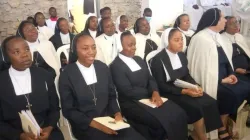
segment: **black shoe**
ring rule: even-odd
[[[246,122],[246,126],[249,127],[250,127],[250,117],[249,115]]]

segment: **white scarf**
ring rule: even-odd
[[[125,56],[126,55],[120,54],[119,53],[119,58],[129,67],[132,72],[134,72],[140,70],[141,68],[138,64],[133,58]]]
[[[95,68],[93,64],[92,63],[90,67],[86,67],[83,65],[79,63],[81,62],[77,61],[76,64],[78,67],[87,85],[91,85],[92,84],[97,83],[97,80]]]
[[[61,42],[62,40],[63,45],[70,44],[70,37],[69,33],[65,34],[64,34],[60,32]]]

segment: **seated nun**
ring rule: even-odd
[[[175,28],[177,28],[182,32],[183,36],[183,43],[185,47],[184,49],[183,47],[183,52],[186,52],[186,50],[189,45],[191,38],[194,33],[194,31],[189,29],[190,27],[190,22],[189,15],[185,14],[181,14],[183,15],[178,16],[175,22],[174,27]]]
[[[194,79],[190,76],[189,71],[187,67],[188,62],[186,57],[182,50],[183,44],[182,33],[178,29],[174,28],[169,31],[168,36],[168,46],[155,56],[152,61],[151,64],[152,73],[156,80],[159,86],[160,92],[162,96],[165,96],[177,104],[185,110],[189,118],[188,123],[194,125],[194,130],[191,136],[195,139],[203,140],[207,140],[205,131],[206,133],[219,128],[222,127],[222,123],[220,117],[216,102],[216,100],[211,97],[207,94],[203,92],[203,90]],[[187,89],[178,87],[174,84],[177,79],[196,85],[197,85],[198,89]]]
[[[91,36],[94,40],[97,36],[97,30],[98,24],[98,20],[96,16],[91,16],[87,19],[84,30],[83,29],[82,33],[91,35]]]
[[[135,56],[136,46],[135,48],[136,42],[134,37],[129,31],[121,33],[121,38],[123,50],[119,54],[110,66],[112,77],[119,95],[119,101],[121,109],[123,114],[136,130],[149,140],[161,140],[166,139],[167,135],[169,140],[183,140],[187,138],[187,126],[186,115],[184,111],[178,106],[176,104],[169,100],[164,103],[158,91],[157,85],[154,79],[149,72],[148,68],[145,62],[141,57]],[[150,99],[157,108],[152,108],[138,101],[142,99]]]
[[[34,25],[27,21],[22,21],[19,26],[16,35],[21,37],[26,40],[26,41],[28,44],[31,51],[32,55],[33,64],[37,67],[41,67],[45,69],[51,73],[54,77],[59,74],[59,70],[61,66],[60,67],[60,63],[58,60],[57,55],[55,49],[53,45],[50,41],[43,40],[39,40],[38,37],[38,32],[35,27]]]
[[[114,23],[110,18],[103,18],[105,19],[101,19],[100,24],[99,22],[97,36],[98,36],[95,41],[96,43],[97,54],[96,55],[96,59],[101,61],[107,65],[110,65],[115,58],[122,49],[120,47],[119,49],[118,41],[120,41],[119,37],[118,36],[115,32],[115,28]]]
[[[0,92],[0,139],[3,140],[47,140],[64,140],[63,135],[57,125],[60,115],[59,101],[54,84],[54,80],[48,72],[44,69],[32,66],[32,58],[31,54],[30,49],[26,41],[20,37],[12,36],[5,39],[2,47],[4,59],[10,64],[10,67],[2,72],[1,71],[0,78],[0,90],[5,92]],[[22,128],[22,124],[18,113],[23,110],[30,110],[41,129],[40,136],[35,136],[32,132],[28,133],[24,132]]]
[[[50,39],[50,40],[53,44],[55,48],[55,50],[56,50],[62,46],[64,45],[71,44],[72,41],[75,35],[71,33],[70,34],[69,25],[68,21],[64,18],[60,18],[57,20],[55,33]],[[62,53],[60,57],[61,63],[62,68],[63,66],[67,65],[68,62],[67,61],[65,54]]]
[[[238,108],[246,98],[249,94],[250,90],[249,84],[245,82],[240,80],[234,75],[232,59],[232,53],[233,55],[232,47],[227,47],[232,45],[223,40],[219,32],[223,30],[225,26],[226,21],[223,14],[218,8],[213,8],[206,11],[203,15],[199,23],[197,30],[195,34],[192,38],[187,52],[188,64],[191,76],[203,87],[205,92],[215,99],[217,99],[218,106],[221,117],[223,123],[223,127],[219,129],[219,138],[223,140],[232,139],[229,135],[227,129],[226,129],[229,116],[236,121],[237,111]]]
[[[160,46],[160,41],[161,41],[159,36],[154,32],[150,32],[150,27],[148,21],[144,18],[140,18],[136,20],[134,27],[135,36],[136,40],[136,50],[135,55],[140,57],[145,60],[146,60],[146,56],[152,51],[154,50],[161,49]]]
[[[94,39],[89,35],[80,34],[75,37],[74,45],[73,47],[76,51],[78,56],[77,61],[66,66],[64,70],[60,75],[59,82],[59,91],[61,98],[62,110],[64,117],[68,119],[68,120],[71,125],[73,134],[77,139],[82,140],[145,140],[141,135],[132,128],[128,128],[117,131],[115,131],[101,124],[94,120],[94,118],[99,117],[109,116],[114,118],[116,122],[123,121],[123,119],[118,105],[116,93],[108,67],[103,63],[95,59],[96,52],[96,48]]]
[[[232,60],[235,72],[238,78],[245,81],[249,83],[250,81],[250,49],[246,42],[245,38],[239,33],[239,24],[236,18],[234,17],[227,17],[227,20],[224,32],[222,33],[222,37],[223,37],[225,41],[229,41],[230,44],[232,44],[233,50],[233,55]],[[250,111],[248,117],[246,124],[249,128],[250,126]],[[249,95],[248,102],[249,104],[250,102],[250,97]]]
[[[34,17],[35,21],[35,25],[39,33],[39,40],[48,40],[54,35],[54,31],[51,28],[47,27],[45,20],[45,15],[44,17],[43,13],[39,12],[37,12]]]

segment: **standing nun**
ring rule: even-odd
[[[122,49],[123,48],[119,48],[118,41],[120,41],[119,37],[118,36],[115,32],[115,28],[114,23],[111,18],[103,18],[105,19],[101,19],[100,24],[99,22],[97,36],[98,36],[95,41],[96,42],[96,46],[97,52],[96,59],[101,61],[107,65],[109,65],[115,58]]]
[[[157,85],[154,79],[150,74],[147,66],[145,62],[141,57],[135,56],[136,45],[135,39],[131,33],[128,31],[121,34],[121,38],[123,49],[116,58],[110,66],[111,71],[113,79],[119,95],[119,100],[122,111],[128,121],[145,137],[149,140],[162,140],[167,138],[167,136],[169,140],[182,140],[186,139],[187,135],[187,126],[186,115],[184,111],[178,106],[168,99],[164,104],[159,93]],[[152,108],[139,102],[142,99],[150,99],[158,108]]]
[[[183,52],[186,52],[186,50],[189,45],[191,38],[194,33],[194,31],[189,29],[190,27],[190,22],[189,15],[185,14],[181,14],[183,15],[178,16],[175,22],[174,27],[174,28],[178,28],[182,33],[183,37],[183,43],[185,47],[184,49],[183,47]]]
[[[152,51],[154,50],[161,49],[160,45],[160,41],[161,41],[159,36],[154,32],[150,32],[150,26],[148,22],[145,18],[140,18],[136,20],[134,27],[135,36],[136,40],[136,50],[135,55],[139,56],[140,57],[145,60],[147,55]]]
[[[94,39],[89,35],[80,34],[75,37],[73,44],[74,51],[75,49],[78,57],[76,61],[66,66],[64,70],[60,75],[59,82],[59,92],[61,96],[61,101],[63,114],[69,121],[71,125],[73,134],[77,139],[82,140],[140,140],[144,140],[144,138],[132,128],[123,129],[118,131],[115,131],[101,124],[94,120],[94,118],[99,117],[109,116],[114,117],[116,122],[123,121],[121,113],[118,105],[116,93],[109,70],[107,65],[95,59],[96,52],[96,48]]]
[[[91,36],[94,40],[97,36],[97,30],[98,24],[98,20],[96,16],[91,16],[87,19],[84,30],[83,29],[82,33],[91,35]]]
[[[27,21],[22,21],[19,26],[17,32],[17,36],[19,36],[26,40],[30,48],[32,54],[33,64],[38,67],[41,67],[52,73],[54,77],[59,74],[59,70],[61,66],[60,67],[60,63],[58,60],[57,55],[55,49],[53,45],[50,41],[43,40],[39,40],[38,37],[38,32],[33,24]]]
[[[194,124],[194,130],[192,134],[192,138],[198,137],[199,140],[207,140],[205,132],[209,132],[217,129],[221,127],[222,125],[219,113],[217,106],[216,100],[209,96],[208,94],[204,93],[202,89],[194,79],[190,76],[189,71],[187,67],[188,62],[186,57],[182,50],[183,45],[182,34],[178,29],[175,28],[170,30],[166,34],[168,37],[168,46],[159,53],[154,57],[151,63],[152,72],[154,77],[155,77],[160,89],[161,95],[167,97],[173,101],[185,110],[189,118],[189,124]],[[179,79],[190,83],[198,86],[197,90],[191,89],[186,89],[177,87],[174,83],[176,79]]]
[[[5,91],[0,93],[0,140],[32,140],[36,139],[43,140],[64,140],[63,135],[57,125],[60,115],[59,101],[54,84],[54,80],[48,72],[41,68],[35,67],[32,66],[32,58],[30,50],[27,42],[20,37],[12,36],[5,39],[3,43],[2,49],[4,58],[6,63],[10,64],[10,68],[9,68],[0,73],[0,90]],[[30,110],[41,129],[40,136],[36,137],[33,133],[27,133],[22,130],[22,123],[18,113],[23,110]]]
[[[230,43],[223,41],[219,32],[223,30],[225,26],[226,21],[223,14],[218,8],[213,8],[206,11],[203,15],[198,25],[197,31],[191,40],[187,54],[188,62],[188,68],[189,66],[191,76],[203,87],[204,91],[212,97],[217,100],[220,113],[223,124],[223,128],[219,128],[219,139],[231,139],[226,129],[227,125],[227,121],[230,115],[232,115],[233,119],[236,120],[237,113],[237,109],[248,95],[249,95],[250,89],[248,84],[238,79],[234,74],[232,60],[232,48]]]

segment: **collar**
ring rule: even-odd
[[[58,17],[50,17],[50,20],[53,21],[57,21],[58,19]]]
[[[65,34],[64,34],[60,32],[60,36],[69,36],[69,33]]]
[[[9,68],[12,75],[15,76],[27,76],[25,75],[30,74],[30,69],[28,68],[23,71],[19,71],[15,69],[11,66],[10,68]]]

